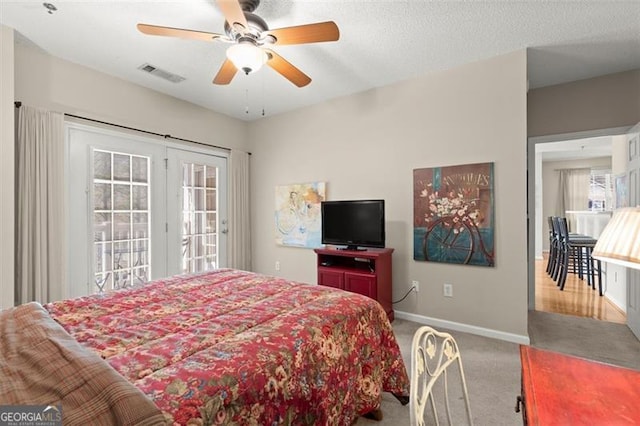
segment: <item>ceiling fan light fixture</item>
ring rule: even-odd
[[[268,59],[267,53],[252,43],[250,42],[240,42],[229,47],[226,52],[227,58],[234,64],[237,69],[241,69],[247,74],[259,70]]]

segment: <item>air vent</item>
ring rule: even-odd
[[[150,64],[146,63],[137,68],[143,71],[158,77],[162,78],[171,82],[176,83],[182,82],[185,78],[162,69],[156,67]]]

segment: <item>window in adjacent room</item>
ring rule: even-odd
[[[588,208],[591,210],[599,211],[610,210],[613,208],[613,176],[610,170],[602,169],[591,169]]]

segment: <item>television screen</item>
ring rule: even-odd
[[[322,243],[333,245],[346,245],[347,249],[354,250],[359,246],[385,248],[385,225],[384,200],[350,200],[348,201],[326,201],[321,203],[322,225]]]

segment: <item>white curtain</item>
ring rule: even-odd
[[[567,217],[569,228],[572,232],[575,232],[575,216],[565,211],[576,211],[588,209],[591,170],[588,168],[578,168],[576,169],[567,169],[559,170],[559,189],[558,193],[559,197],[557,205],[557,209],[556,216]]]
[[[249,173],[249,154],[238,150],[231,150],[230,161],[230,181],[229,232],[229,267],[244,270],[251,270],[251,243],[250,220]]]
[[[43,303],[63,299],[66,271],[65,208],[64,155],[64,115],[22,105],[18,113],[17,152],[17,193],[16,266],[16,303],[35,301]]]

